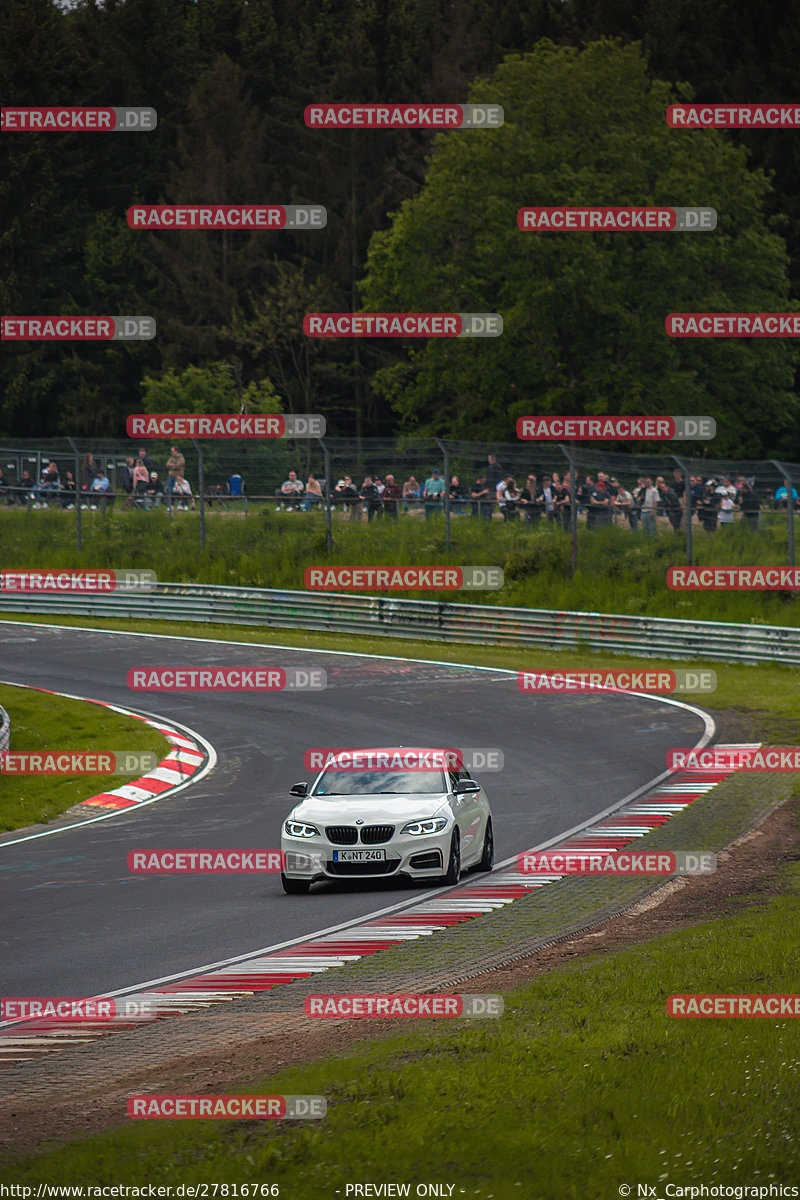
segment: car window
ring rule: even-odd
[[[368,771],[345,770],[332,768],[323,772],[313,786],[310,794],[319,797],[350,795],[380,795],[435,794],[445,791],[442,771],[437,770],[423,771]]]

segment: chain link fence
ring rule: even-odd
[[[471,519],[510,522],[533,528],[549,525],[571,537],[573,569],[577,564],[578,531],[614,527],[648,538],[672,531],[684,534],[687,562],[692,561],[694,535],[699,529],[710,533],[742,522],[755,531],[768,527],[786,528],[787,562],[794,564],[794,516],[800,492],[800,463],[610,452],[597,445],[468,442],[408,437],[351,439],[210,440],[179,443],[60,439],[12,440],[0,445],[0,506],[75,510],[77,547],[82,545],[83,513],[165,509],[171,517],[189,511],[200,512],[199,537],[204,545],[206,515],[248,516],[266,506],[326,522],[330,547],[338,521],[443,520],[449,545],[454,523]]]

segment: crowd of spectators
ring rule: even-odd
[[[491,521],[497,513],[505,522],[545,523],[568,529],[575,509],[590,530],[618,524],[649,536],[656,535],[658,520],[678,531],[683,527],[687,508],[707,532],[732,524],[737,514],[751,527],[758,530],[762,505],[786,509],[787,488],[757,492],[754,479],[691,475],[687,492],[684,473],[676,468],[670,476],[640,477],[630,487],[608,473],[578,474],[574,496],[569,473],[531,473],[523,480],[504,470],[495,454],[488,454],[486,467],[467,485],[454,473],[447,482],[438,466],[421,482],[412,474],[401,484],[394,474],[367,474],[359,486],[347,473],[331,487],[332,504],[354,520],[395,519],[408,512],[423,512],[426,520],[444,512],[446,496],[452,513]],[[51,507],[96,509],[121,497],[126,506],[147,510],[167,504],[171,508],[196,508],[196,497],[186,476],[186,459],[177,446],[171,446],[164,473],[145,448],[128,457],[118,476],[118,491],[113,491],[107,474],[90,452],[82,458],[77,486],[72,472],[49,460],[37,481],[25,470],[17,482],[7,483],[0,468],[0,501],[40,508]],[[327,482],[310,473],[305,484],[294,469],[274,492],[276,510],[306,511],[323,508]],[[225,483],[205,487],[205,503],[224,505],[245,498],[245,482],[238,470]],[[790,490],[793,508],[800,506],[796,489]]]
[[[504,521],[524,521],[530,524],[550,523],[566,529],[571,525],[573,502],[589,529],[619,524],[649,536],[656,535],[658,517],[665,518],[676,532],[684,526],[687,497],[683,471],[676,469],[671,476],[639,477],[630,488],[605,472],[578,475],[574,498],[568,473],[528,474],[521,487],[513,475],[505,472],[495,455],[489,454],[485,470],[467,488],[456,474],[447,483],[436,466],[422,484],[412,474],[401,487],[393,474],[367,475],[358,487],[350,474],[338,479],[331,491],[332,504],[357,521],[365,515],[368,522],[381,515],[394,518],[410,510],[423,510],[426,519],[444,511],[446,492],[449,496],[451,512],[491,520],[497,512]],[[691,512],[708,532],[733,523],[736,512],[753,528],[758,529],[763,500],[771,500],[773,508],[786,507],[786,487],[778,488],[771,497],[758,495],[752,478],[722,476],[705,480],[700,476],[690,476],[688,503]],[[275,493],[276,510],[307,511],[323,504],[325,483],[311,473],[305,486],[294,469]],[[792,488],[793,505],[798,508],[797,492]]]

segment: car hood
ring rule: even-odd
[[[444,793],[429,794],[421,794],[360,796],[338,795],[327,798],[309,797],[301,802],[293,811],[293,819],[325,825],[354,822],[361,819],[366,824],[406,821],[435,815],[446,803],[447,797]]]

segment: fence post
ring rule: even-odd
[[[205,547],[205,494],[204,471],[204,459],[202,446],[196,439],[192,438],[192,442],[198,454],[198,481],[199,503],[200,541],[200,547],[202,551]]]
[[[72,448],[74,453],[75,502],[76,524],[76,548],[79,553],[82,548],[81,482],[80,475],[80,456],[78,448],[71,436],[67,438]]]
[[[330,555],[333,549],[332,526],[331,509],[331,471],[330,452],[323,438],[317,438],[323,450],[325,469],[325,488],[324,503],[326,526],[326,546],[327,554]]]
[[[434,439],[443,456],[444,465],[445,501],[445,532],[446,548],[449,553],[451,545],[450,504],[449,490],[450,484],[449,459],[449,452],[447,446],[438,437]]]
[[[783,476],[787,494],[787,544],[789,565],[795,566],[794,523],[794,506],[792,480],[785,466],[775,460],[770,460]]]
[[[684,479],[684,514],[686,557],[687,564],[691,565],[693,561],[693,538],[692,521],[691,488],[689,469],[685,461],[677,456],[671,456],[683,473]]]
[[[574,575],[577,569],[578,561],[577,526],[578,506],[577,483],[577,474],[574,461],[570,452],[563,444],[559,444],[559,448],[566,458],[569,464],[570,476],[570,522],[571,544],[571,565],[570,576]]]

